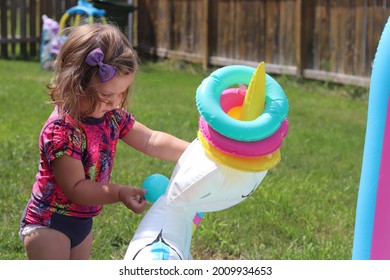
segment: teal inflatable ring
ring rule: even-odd
[[[287,98],[281,86],[270,76],[266,73],[266,87],[265,108],[262,114],[257,118],[251,121],[243,121],[232,118],[223,111],[220,104],[220,97],[224,89],[239,84],[244,84],[248,85],[256,69],[248,66],[233,65],[223,67],[213,72],[210,76],[203,80],[196,92],[196,103],[199,113],[214,130],[227,137],[235,140],[247,142],[257,141],[268,137],[277,131],[283,121],[287,116],[289,108]]]

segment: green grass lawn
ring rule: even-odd
[[[241,204],[220,212],[207,213],[193,236],[192,253],[195,259],[322,259],[351,259],[355,212],[364,143],[367,106],[366,94],[368,90],[295,79],[281,76],[274,76],[284,89],[290,104],[289,131],[282,148],[282,162],[270,171],[258,190]],[[45,86],[52,74],[41,70],[38,62],[0,61],[0,207],[1,211],[0,244],[0,259],[27,259],[18,235],[19,219],[29,195],[39,161],[38,146],[38,137],[41,127],[53,108],[45,103],[48,99]],[[193,66],[180,63],[165,62],[161,63],[144,63],[136,79],[135,96],[130,107],[137,120],[154,129],[165,131],[189,141],[196,137],[198,113],[195,104],[195,90],[208,74]],[[135,215],[120,204],[106,205],[101,215],[94,220],[94,246],[91,259],[122,259],[133,234],[143,215]],[[140,186],[147,176],[154,173],[162,173],[169,177],[175,164],[147,157],[120,144],[118,150],[112,177],[113,182]]]

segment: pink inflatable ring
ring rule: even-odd
[[[225,153],[237,156],[244,157],[258,157],[270,154],[277,150],[282,144],[283,138],[287,135],[288,131],[288,120],[286,119],[283,121],[279,129],[275,133],[268,137],[264,139],[256,141],[250,142],[245,142],[239,141],[226,137],[219,133],[215,130],[205,121],[203,117],[199,117],[199,128],[204,138],[213,146],[219,150]]]

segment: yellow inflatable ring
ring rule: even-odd
[[[200,131],[197,132],[198,138],[207,154],[209,156],[216,162],[218,163],[238,170],[250,172],[257,172],[261,171],[268,170],[274,167],[280,162],[281,158],[281,154],[279,149],[272,153],[268,155],[254,158],[245,158],[226,154],[220,151],[214,147],[205,139]]]

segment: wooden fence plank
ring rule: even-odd
[[[330,11],[331,9],[330,16],[331,14],[330,21],[330,40],[329,44],[330,52],[330,61],[329,70],[333,72],[337,72],[337,68],[339,63],[340,55],[340,49],[344,46],[341,46],[339,30],[340,26],[339,17],[339,10],[338,4],[339,4],[337,0],[331,0],[330,3]]]
[[[367,20],[365,12],[366,7],[364,5],[365,0],[356,0],[355,6],[350,8],[354,9],[356,16],[354,23],[348,26],[350,31],[348,39],[353,42],[351,42],[348,49],[349,53],[353,58],[353,62],[350,69],[347,64],[347,69],[351,73],[358,75],[362,73],[361,67],[362,63],[363,52],[365,52],[365,44],[367,32],[366,27],[366,20]],[[358,26],[362,26],[363,28],[357,29]],[[353,18],[349,21],[352,22]]]
[[[324,5],[324,9],[322,10],[321,19],[323,24],[323,28],[324,28],[321,33],[322,34],[321,39],[322,43],[321,54],[321,62],[320,69],[324,71],[330,71],[332,62],[330,56],[330,31],[329,33],[330,27],[330,1],[325,1]],[[328,30],[328,33],[323,31]]]
[[[280,1],[279,4],[279,19],[280,23],[278,32],[277,32],[279,39],[279,50],[278,52],[279,54],[277,63],[282,65],[286,63],[285,62],[287,55],[288,55],[286,50],[287,44],[288,39],[286,38],[290,36],[284,36],[289,33],[288,32],[288,28],[287,23],[288,25],[288,21],[287,14],[288,16],[287,5],[287,1]]]
[[[314,13],[315,19],[314,23],[313,52],[313,69],[315,70],[319,70],[320,68],[320,63],[321,59],[320,55],[321,51],[321,40],[320,36],[322,27],[321,24],[322,22],[320,16],[321,11],[322,13],[323,5],[323,0],[318,0],[317,3]]]
[[[1,31],[0,29],[1,38],[7,38],[8,36],[8,20],[5,20],[9,17],[7,17],[8,5],[8,1],[0,1],[0,12],[1,24]],[[6,41],[4,41],[6,40],[2,41],[0,45],[1,47],[1,57],[6,58],[8,58],[8,45]]]
[[[256,32],[256,37],[257,39],[255,45],[257,44],[258,48],[258,51],[254,53],[259,59],[259,61],[265,61],[266,53],[266,2],[264,1],[258,1],[255,6],[254,8],[256,11],[255,15],[257,20],[255,23],[256,26],[258,26],[258,32]]]
[[[348,17],[349,9],[348,4],[349,6],[349,1],[342,0],[338,0],[335,4],[338,8],[337,14],[338,24],[338,37],[337,35],[338,48],[336,57],[335,57],[337,65],[335,71],[343,73],[345,72],[345,67],[348,62],[347,49],[348,49],[347,45],[346,34],[347,28],[346,28]]]
[[[306,56],[303,51],[304,50],[307,43],[306,42],[306,37],[302,34],[304,34],[304,25],[302,15],[304,11],[303,8],[303,1],[301,0],[297,0],[296,5],[294,11],[295,16],[296,14],[296,29],[294,33],[295,47],[295,60],[297,67],[297,71],[296,75],[301,78],[303,74],[304,64],[302,63],[306,62]]]
[[[345,18],[344,23],[345,27],[344,36],[343,40],[344,40],[345,47],[343,51],[345,59],[345,63],[343,65],[340,69],[343,73],[348,73],[352,74],[354,71],[353,67],[355,59],[357,57],[356,53],[358,52],[359,48],[357,48],[355,40],[356,36],[362,36],[362,30],[356,30],[355,22],[358,15],[358,9],[356,9],[356,0],[350,0],[345,2],[344,9]]]
[[[37,20],[35,16],[37,11],[36,1],[32,0],[33,1],[29,1],[29,27],[30,25],[29,32],[30,36],[32,40],[32,42],[30,42],[30,53],[29,57],[35,57],[37,54]]]
[[[26,4],[26,0],[20,0],[19,13],[19,27],[20,37],[23,39],[27,39],[27,35],[26,16],[25,16],[27,11]],[[24,41],[23,40],[20,44],[20,52],[21,56],[23,59],[27,59],[27,43]]]
[[[277,46],[276,42],[275,41],[275,34],[277,34],[277,31],[275,27],[275,23],[277,19],[277,4],[275,0],[268,0],[266,3],[266,39],[265,43],[266,47],[265,58],[265,63],[273,63],[274,61],[274,50]]]
[[[203,0],[202,11],[203,15],[202,20],[202,28],[201,30],[202,34],[201,39],[202,37],[202,58],[203,56],[202,63],[203,69],[207,69],[209,65],[210,47],[209,38],[210,40],[210,35],[209,30],[211,29],[210,18],[210,8],[211,8],[210,4],[210,0]]]
[[[370,42],[374,41],[375,35],[374,37],[375,28],[373,24],[373,19],[375,15],[374,12],[374,7],[372,1],[371,3],[367,2],[367,41],[371,41]],[[366,44],[365,49],[366,47],[366,52],[363,52],[364,56],[362,60],[362,73],[367,66],[367,63],[370,64],[373,62],[371,61],[373,57],[373,49],[377,48],[371,44]]]
[[[286,25],[286,34],[282,35],[286,38],[286,42],[285,49],[284,59],[281,64],[288,65],[296,65],[295,54],[294,56],[296,46],[295,37],[296,36],[294,36],[297,31],[302,32],[296,27],[297,23],[296,17],[297,15],[295,13],[297,2],[296,0],[288,0],[286,4],[286,11],[287,9],[286,18],[287,16]]]
[[[14,0],[16,1],[11,1],[10,8],[10,35],[13,42],[11,42],[11,57],[13,58],[15,57],[16,47],[15,41],[16,31],[16,10],[18,5],[19,0]]]

